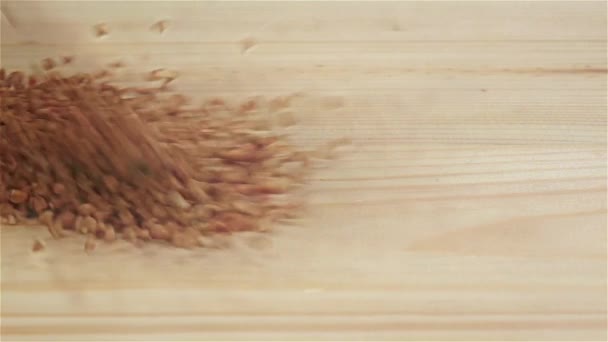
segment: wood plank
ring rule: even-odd
[[[306,191],[307,209],[297,221],[265,235],[245,234],[234,237],[230,249],[185,251],[152,244],[136,250],[124,242],[100,247],[91,255],[83,254],[80,239],[51,240],[45,230],[37,227],[1,227],[2,340],[176,340],[225,339],[561,340],[606,340],[606,220],[606,132],[607,124],[606,2],[286,2],[62,2],[6,1],[2,3],[2,67],[26,68],[43,57],[76,54],[75,70],[89,70],[120,59],[130,65],[120,76],[125,83],[137,82],[139,72],[166,66],[181,71],[176,88],[198,99],[221,95],[237,101],[247,97],[298,94],[292,106],[301,123],[290,131],[298,144],[313,146],[333,138],[349,136],[354,142],[338,159],[320,167]],[[92,34],[91,26],[106,21],[112,33],[99,40]],[[165,34],[151,32],[148,27],[161,18],[171,20]],[[29,250],[36,237],[47,240],[46,249],[38,254]],[[256,44],[244,52],[242,40],[249,38]]]

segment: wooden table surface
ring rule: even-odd
[[[236,236],[230,249],[186,251],[151,245],[138,250],[121,243],[100,247],[91,255],[83,254],[80,240],[51,241],[43,228],[2,227],[2,340],[153,340],[234,339],[567,340],[606,340],[606,123],[607,117],[606,2],[255,2],[2,2],[2,65],[7,68],[26,68],[43,57],[74,54],[82,70],[121,59],[131,66],[122,77],[133,80],[136,72],[165,67],[181,70],[177,88],[198,98],[220,95],[232,99],[300,93],[293,107],[301,122],[292,132],[298,143],[311,146],[336,137],[351,137],[354,143],[337,160],[318,170],[308,190],[308,210],[295,223],[265,235]],[[110,35],[100,38],[93,36],[92,25],[106,22]],[[29,251],[36,236],[49,241],[40,254]],[[162,34],[148,29],[155,21],[168,19],[168,29]]]

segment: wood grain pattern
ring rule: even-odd
[[[182,251],[154,245],[135,250],[123,243],[100,247],[93,255],[82,254],[81,240],[48,241],[44,253],[29,252],[34,237],[48,238],[44,229],[33,227],[2,227],[2,340],[173,340],[228,339],[591,340],[606,340],[606,92],[606,2],[288,2],[2,2],[2,66],[23,69],[45,56],[76,54],[76,69],[84,70],[121,59],[131,66],[120,75],[126,83],[135,81],[137,72],[168,66],[182,71],[176,87],[198,98],[218,95],[233,98],[298,94],[292,110],[301,118],[293,137],[301,144],[314,145],[335,137],[351,136],[353,144],[338,160],[318,170],[308,192],[308,211],[294,224],[263,236],[248,234],[235,237],[229,250]],[[99,40],[92,33],[92,26],[102,21],[107,23],[111,34]],[[163,35],[148,29],[161,18],[170,22]]]

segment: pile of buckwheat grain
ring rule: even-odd
[[[71,231],[87,235],[86,250],[94,248],[96,240],[112,241],[121,238],[137,244],[153,240],[167,241],[175,246],[189,248],[203,245],[206,236],[241,231],[263,231],[279,220],[291,217],[298,209],[296,191],[305,182],[310,171],[313,152],[301,151],[289,142],[286,136],[275,131],[271,124],[290,125],[294,123],[293,116],[279,110],[289,105],[289,98],[279,98],[263,103],[254,99],[232,106],[218,98],[209,100],[202,106],[193,106],[187,97],[169,90],[168,85],[178,74],[163,69],[152,71],[147,78],[160,84],[146,87],[118,87],[107,80],[109,72],[81,73],[65,76],[56,70],[56,61],[46,58],[42,64],[45,72],[35,77],[16,71],[10,73],[0,70],[1,115],[0,120],[0,214],[3,224],[14,224],[34,220],[46,225],[53,237],[59,238]]]

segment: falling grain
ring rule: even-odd
[[[279,126],[295,125],[294,114],[288,110],[289,96],[265,102],[261,99],[249,99],[238,106],[216,97],[198,109],[193,107],[189,98],[181,94],[152,87],[123,88],[109,84],[108,70],[65,76],[54,69],[34,81],[24,85],[24,74],[20,72],[5,73],[0,92],[4,134],[0,135],[0,178],[7,195],[0,198],[0,207],[4,222],[23,222],[25,217],[37,217],[54,238],[61,238],[71,231],[86,235],[85,252],[93,251],[96,240],[110,242],[120,238],[137,245],[154,240],[166,242],[183,249],[209,245],[218,248],[229,245],[229,240],[221,235],[234,232],[269,230],[273,223],[294,216],[297,209],[288,198],[297,194],[292,190],[305,183],[313,151],[304,151],[290,143],[288,137],[272,131],[271,116],[261,117],[260,113],[277,112]],[[157,69],[147,74],[147,80],[167,83],[178,77],[178,72],[166,69]]]

